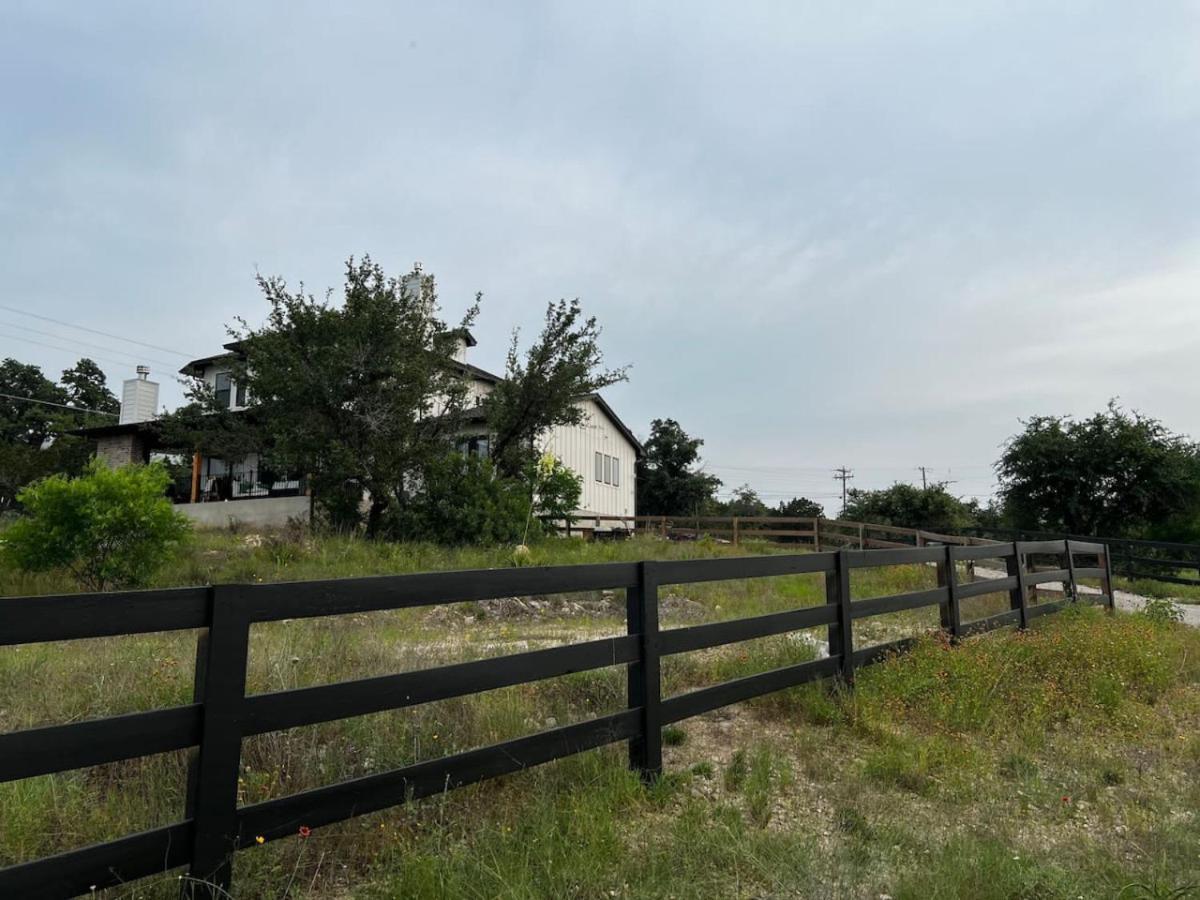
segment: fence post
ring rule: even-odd
[[[1072,602],[1076,602],[1079,598],[1074,559],[1074,554],[1071,547],[1071,543],[1068,538],[1064,543],[1066,551],[1066,557],[1069,581],[1069,586],[1064,584],[1064,597],[1069,597]]]
[[[628,707],[642,709],[640,734],[630,740],[629,749],[630,766],[639,772],[643,780],[649,784],[662,774],[661,698],[658,592],[655,561],[639,562],[638,586],[627,588],[627,633],[640,636],[640,660],[628,666]]]
[[[1104,543],[1104,576],[1103,580],[1104,588],[1108,596],[1108,610],[1110,614],[1115,613],[1115,589],[1113,583],[1113,575],[1111,555],[1111,545]]]
[[[850,569],[846,560],[846,551],[841,549],[834,552],[835,567],[834,572],[825,572],[826,600],[827,604],[833,605],[837,612],[837,620],[828,626],[828,651],[830,656],[840,655],[840,679],[848,687],[853,685],[854,675],[853,646],[853,629],[850,605]]]
[[[733,545],[736,547],[739,543],[739,516],[732,516]]]
[[[865,540],[864,542],[865,535],[864,526],[860,524],[858,527],[858,541],[860,550],[865,549]]]
[[[1019,541],[1013,543],[1013,555],[1006,558],[1007,575],[1016,577],[1017,583],[1010,591],[1010,607],[1014,610],[1019,610],[1019,628],[1023,630],[1028,626],[1028,612],[1024,566],[1022,564],[1022,558]]]
[[[821,548],[820,539],[819,523],[820,519],[815,516],[812,521],[813,525],[814,552],[820,552]]]
[[[205,656],[201,688],[204,702],[202,730],[188,804],[195,825],[189,880],[185,882],[184,896],[198,900],[215,900],[229,897],[232,856],[236,848],[237,789],[242,737],[237,719],[244,699],[250,625],[244,587],[239,585],[219,585],[211,588],[211,623],[205,640]]]
[[[945,545],[945,559],[937,563],[937,585],[947,587],[948,595],[947,603],[940,607],[941,628],[950,634],[952,642],[957,642],[960,637],[961,629],[961,614],[957,593],[957,574],[951,545]]]

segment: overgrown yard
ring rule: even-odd
[[[648,790],[626,771],[623,747],[610,748],[240,853],[235,868],[236,897],[997,897],[1165,897],[1200,880],[1200,633],[1169,623],[1087,609],[1038,619],[1028,633],[996,632],[952,648],[930,635],[912,653],[861,672],[853,694],[815,684],[687,721],[665,732],[667,776]],[[592,594],[501,601],[257,626],[251,638],[250,693],[422,668],[623,632],[623,597]],[[612,669],[249,739],[243,749],[242,802],[254,802],[617,710],[625,700],[624,671]],[[195,636],[187,633],[0,648],[0,732],[190,701]],[[186,757],[171,754],[0,785],[0,862],[11,863],[177,820],[183,811]],[[459,550],[290,535],[201,534],[157,584],[302,579],[511,564],[506,550]],[[663,598],[663,627],[741,617],[825,601],[818,576],[672,587]],[[820,630],[664,659],[666,694],[805,659],[824,651]],[[638,541],[613,544],[554,542],[534,547],[535,563],[563,563],[786,550]],[[933,570],[915,567],[855,572],[855,599],[933,586]],[[863,645],[936,627],[936,609],[866,620],[855,634]],[[68,590],[51,577],[0,573],[4,595]],[[176,897],[177,875],[108,892],[111,897]],[[965,601],[968,618],[1007,606],[1006,596]]]

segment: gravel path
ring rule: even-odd
[[[1116,589],[1115,594],[1117,608],[1124,611],[1139,611],[1147,601],[1147,597]],[[1184,623],[1194,627],[1200,627],[1200,605],[1194,604],[1176,603],[1177,607],[1182,611]],[[977,580],[1008,577],[1003,571],[976,567],[975,572]],[[1063,592],[1063,584],[1056,582],[1048,582],[1038,587],[1051,591]],[[1101,590],[1085,585],[1079,585],[1080,593],[1091,594],[1100,594]]]

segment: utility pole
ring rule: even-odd
[[[922,489],[923,491],[927,490],[926,466],[918,466],[919,471],[921,472],[922,480]]]
[[[852,470],[844,466],[835,470],[834,480],[840,480],[842,484],[842,514],[844,516],[847,502],[847,481],[853,480],[854,476]]]

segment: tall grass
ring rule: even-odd
[[[236,862],[237,897],[496,897],[926,896],[1041,897],[1114,896],[1129,885],[1180,886],[1197,879],[1200,793],[1200,634],[1168,623],[1084,611],[1039,619],[1028,633],[996,633],[953,646],[926,636],[911,653],[861,672],[854,693],[815,684],[682,723],[667,743],[667,778],[648,791],[627,770],[623,747],[606,748],[523,773],[242,852]],[[614,668],[247,739],[238,795],[246,804],[612,712],[625,704],[625,672]],[[540,613],[509,618],[479,604],[458,605],[449,616],[414,610],[255,626],[247,688],[254,693],[485,658],[624,630],[622,596],[576,595],[583,608],[545,606]],[[0,648],[0,731],[189,702],[196,635],[185,633]],[[0,864],[24,860],[177,820],[183,815],[185,755],[168,754],[0,785]],[[374,544],[350,539],[201,534],[158,584],[314,578],[509,564],[505,550]],[[745,616],[825,602],[820,577],[795,576],[664,588],[664,627]],[[664,659],[665,694],[810,659],[822,649],[823,628]],[[777,548],[637,541],[613,544],[550,542],[535,548],[536,561],[546,564],[776,552]],[[933,576],[928,566],[856,571],[856,598],[925,588]],[[0,573],[5,592],[66,590],[62,581]],[[178,882],[172,877],[109,893],[119,897],[174,897]],[[879,639],[924,630],[927,620],[900,613],[875,631]]]

